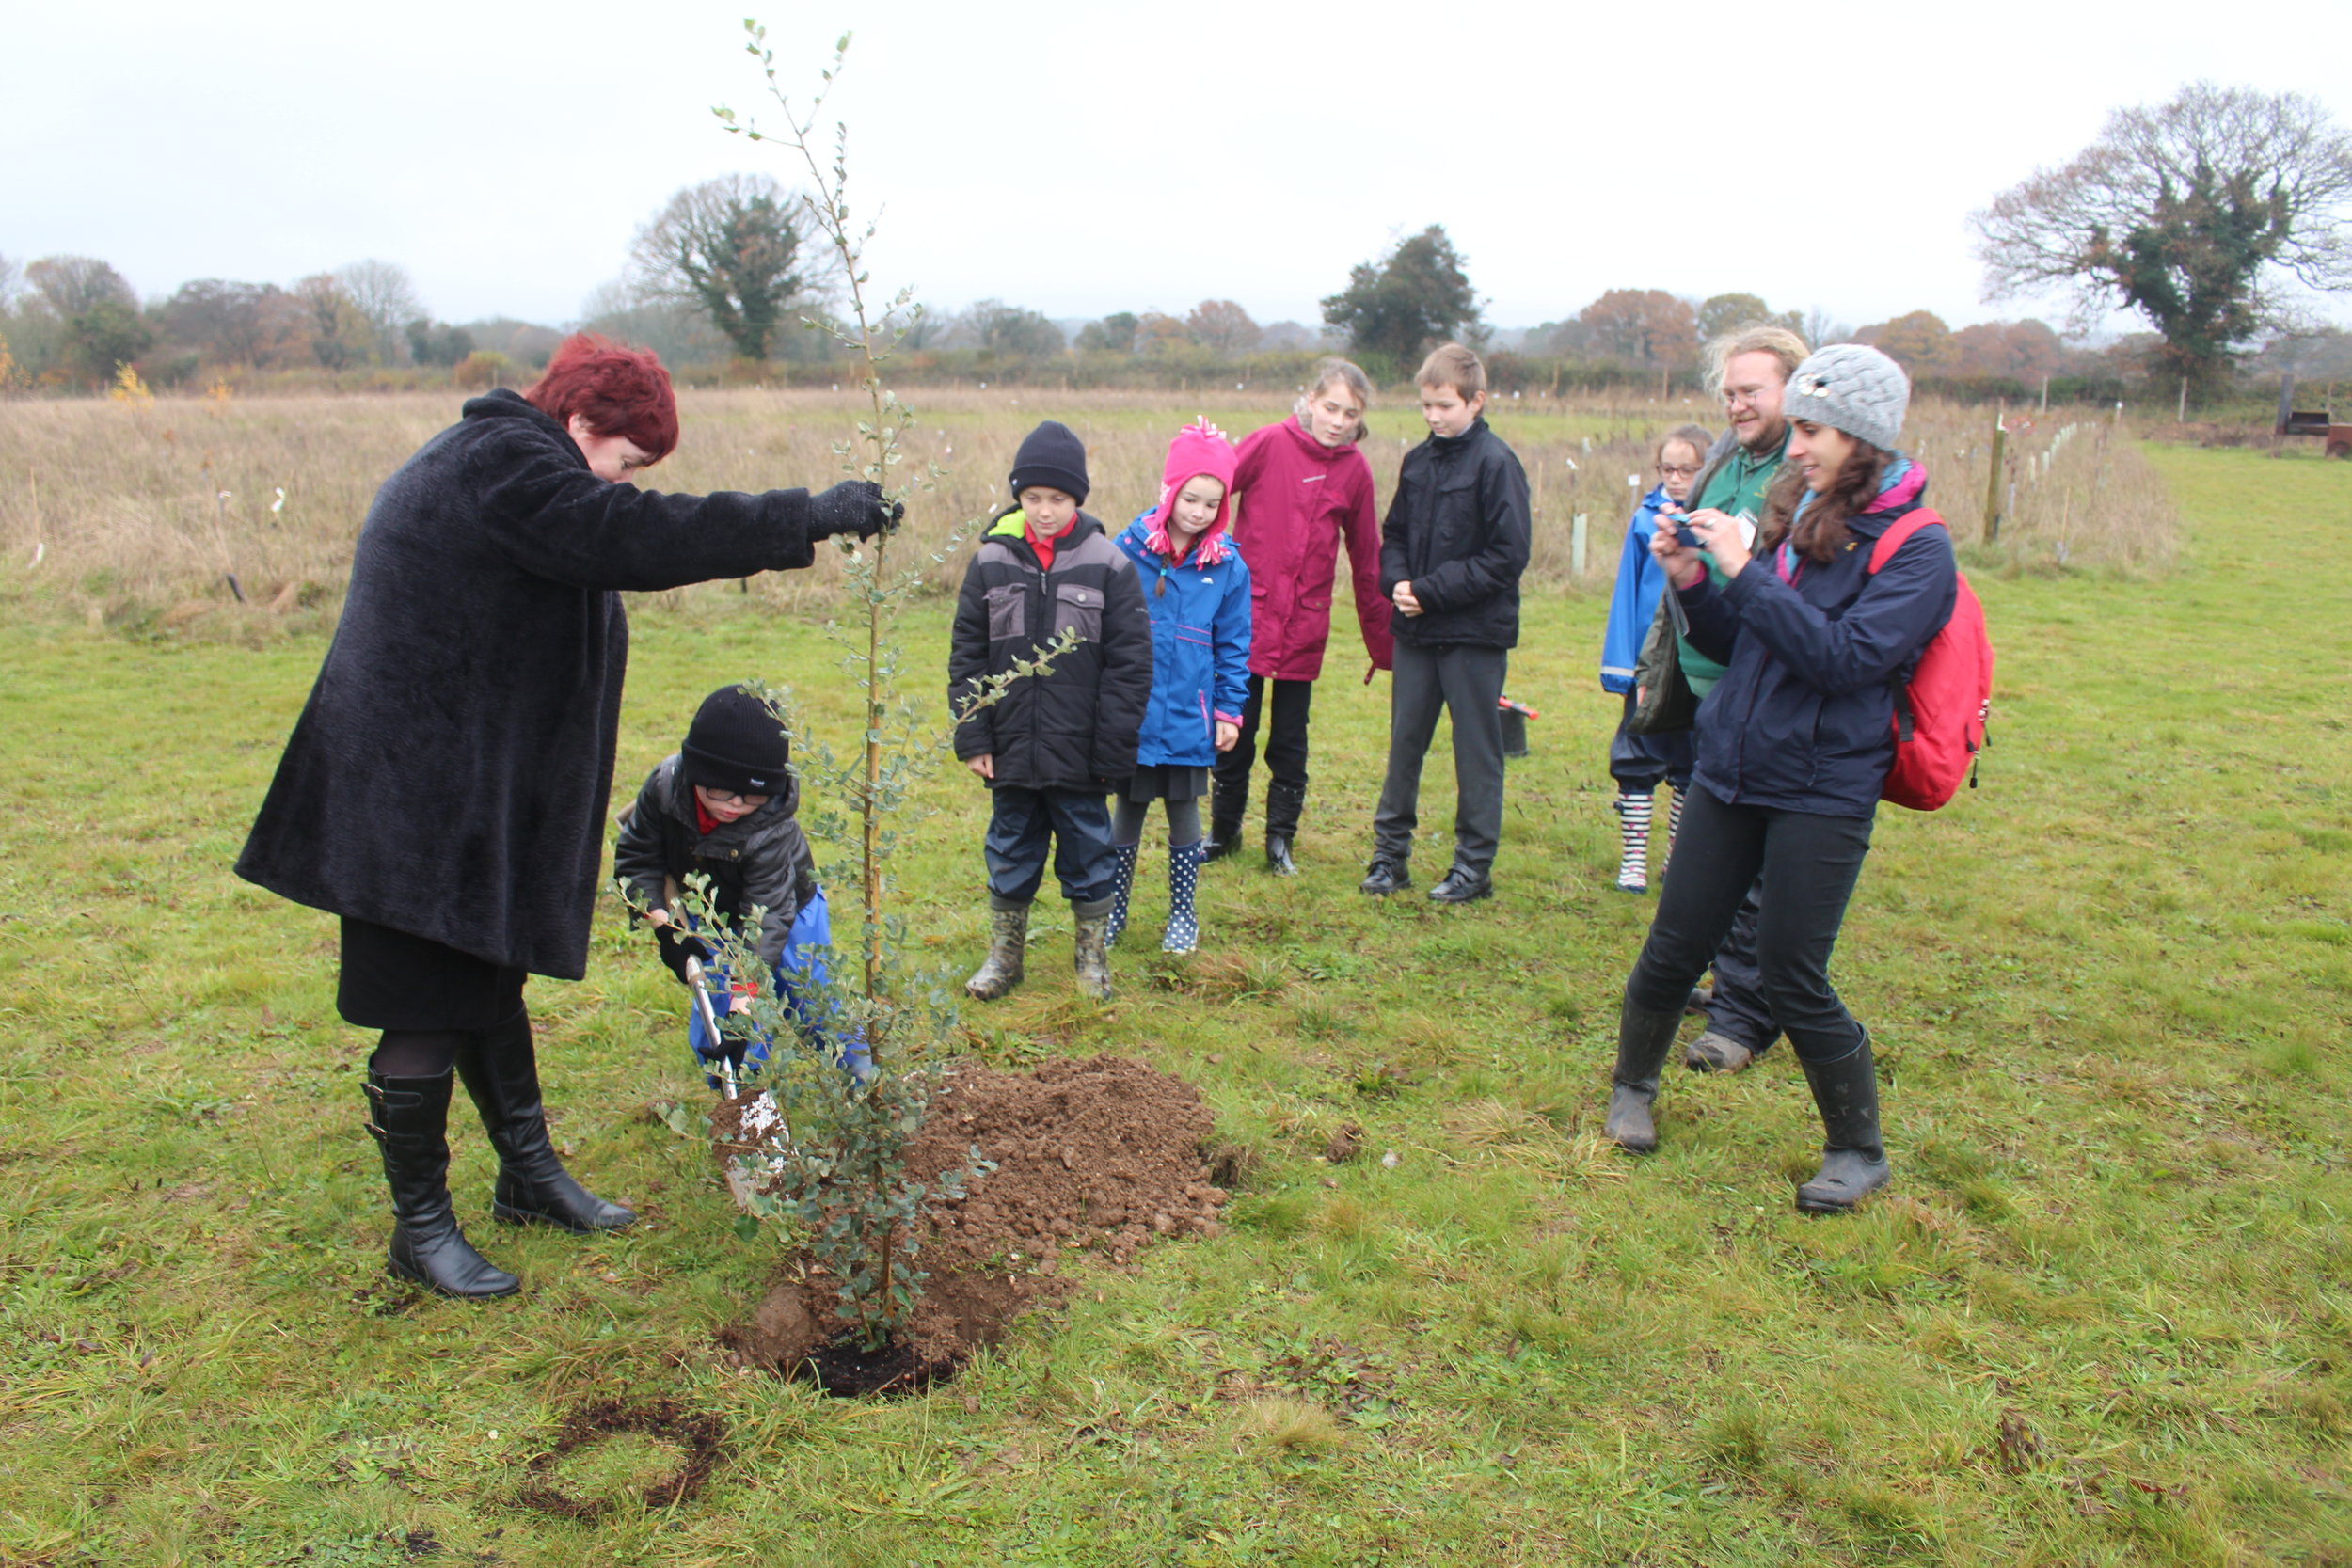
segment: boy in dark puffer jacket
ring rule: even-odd
[[[948,673],[957,756],[992,789],[993,813],[984,847],[993,919],[990,956],[966,983],[976,1000],[998,999],[1021,980],[1030,905],[1042,882],[1050,844],[1061,889],[1075,915],[1074,964],[1081,990],[1100,1001],[1111,996],[1106,944],[1118,877],[1106,793],[1135,771],[1138,734],[1152,689],[1152,631],[1134,565],[1081,506],[1089,490],[1084,445],[1068,427],[1048,420],[1023,440],[1009,478],[1015,501],[985,534],[966,572],[953,625]],[[1065,631],[1077,641],[1043,672],[1014,676],[993,704],[976,705],[993,682],[1038,657]]]
[[[751,945],[797,1016],[808,1024],[807,1001],[794,975],[822,980],[821,950],[830,943],[829,919],[807,840],[797,819],[799,786],[789,768],[788,739],[764,702],[742,686],[712,691],[698,710],[681,749],[653,769],[621,825],[613,873],[634,915],[654,927],[663,960],[684,984],[690,956],[710,966],[713,954],[673,904],[691,875],[707,876],[712,912],[740,935],[753,909],[764,911]],[[689,1040],[699,1059],[764,1062],[770,1041],[707,1038],[699,1015],[689,1009]],[[746,1011],[758,978],[707,969],[714,1004]],[[863,1051],[849,1043],[850,1066],[862,1066]]]
[[[1395,641],[1389,768],[1375,819],[1375,848],[1360,890],[1378,896],[1406,889],[1422,768],[1441,710],[1451,717],[1457,792],[1453,865],[1428,896],[1438,903],[1460,904],[1489,896],[1502,816],[1503,757],[1499,710],[1508,659],[1518,635],[1519,581],[1531,554],[1531,516],[1527,481],[1516,454],[1485,424],[1485,368],[1470,350],[1450,342],[1432,352],[1416,378],[1430,437],[1406,454],[1382,532],[1380,580],[1394,606],[1391,627]]]

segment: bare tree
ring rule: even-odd
[[[373,326],[341,279],[336,275],[322,273],[306,277],[296,283],[291,293],[306,313],[306,326],[311,353],[322,367],[338,372],[366,359],[373,343]]]
[[[1807,344],[1816,349],[1851,340],[1853,330],[1850,325],[1836,321],[1825,309],[1816,306],[1804,314],[1799,333]]]
[[[0,255],[0,310],[9,309],[24,287],[22,268],[16,261],[5,255]]]
[[[430,317],[406,269],[395,263],[371,259],[349,263],[334,275],[368,325],[373,341],[373,352],[377,362],[389,366],[398,364],[406,356],[406,324]]]
[[[725,337],[741,358],[764,360],[796,297],[811,292],[818,280],[816,269],[800,256],[806,221],[801,202],[770,175],[733,173],[678,191],[658,215],[640,230],[632,248],[632,279],[643,294],[694,304]]]
[[[1188,315],[1184,323],[1194,341],[1217,354],[1227,356],[1246,354],[1259,347],[1264,333],[1242,306],[1232,300],[1203,300]]]
[[[1972,216],[1989,300],[2060,290],[2074,294],[2079,325],[2115,307],[2137,312],[2163,335],[2153,368],[2211,388],[2259,333],[2293,323],[2292,284],[2324,292],[2352,289],[2352,241],[2344,228],[2352,197],[2352,140],[2314,101],[2296,94],[2270,95],[2200,82],[2161,106],[2126,108],[2112,115],[2096,141],[2061,168],[2039,171]]]

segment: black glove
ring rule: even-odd
[[[904,515],[903,504],[884,500],[880,485],[868,481],[845,481],[810,499],[810,533],[814,538],[853,533],[862,540],[896,527]]]
[[[665,925],[655,928],[661,959],[673,972],[681,983],[689,983],[686,970],[687,960],[691,957],[707,965],[711,956],[709,948],[698,938],[691,934],[680,933],[673,926]]]

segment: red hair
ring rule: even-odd
[[[521,395],[531,404],[564,425],[576,414],[585,420],[593,436],[627,437],[656,461],[674,451],[678,441],[678,420],[670,377],[652,350],[627,347],[592,333],[576,333],[560,343],[541,378]]]

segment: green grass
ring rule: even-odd
[[[1515,767],[1497,902],[1454,912],[1355,895],[1383,743],[1384,689],[1354,685],[1343,651],[1317,699],[1315,782],[1295,885],[1229,864],[1203,878],[1206,950],[1189,964],[1156,956],[1157,853],[1109,1011],[1073,1006],[1053,920],[1025,989],[970,1018],[993,1060],[1115,1050],[1185,1074],[1261,1161],[1223,1238],[1168,1245],[1110,1270],[927,1399],[848,1404],[723,1367],[710,1336],[756,1297],[773,1252],[739,1242],[703,1155],[644,1109],[699,1092],[680,1069],[674,984],[606,909],[586,984],[534,983],[558,1134],[593,1182],[647,1214],[638,1230],[597,1243],[493,1228],[482,1141],[460,1138],[460,1213],[528,1294],[472,1307],[417,1299],[381,1277],[385,1206],[357,1085],[365,1042],[332,1014],[332,926],[227,875],[321,648],[141,645],[24,623],[0,630],[0,1562],[405,1563],[2352,1563],[2352,1190],[2345,1151],[2352,826],[2352,594],[2333,550],[2352,512],[2352,467],[2187,450],[2156,454],[2192,527],[2178,574],[2156,583],[2076,575],[1981,580],[2002,664],[1985,786],[1932,817],[1888,812],[1839,952],[1841,986],[1882,1045],[1895,1194],[1851,1219],[1805,1222],[1789,1206],[1818,1130],[1785,1052],[1731,1081],[1679,1077],[1661,1099],[1662,1151],[1635,1164],[1594,1147],[1616,994],[1652,905],[1615,895],[1595,596],[1533,603],[1511,689],[1541,708],[1534,757]],[[625,785],[665,752],[707,688],[752,672],[785,680],[846,730],[833,657],[811,624],[704,615],[640,620],[621,767]],[[707,1494],[664,1513],[632,1499],[675,1451],[641,1438],[567,1457],[553,1479],[614,1505],[591,1525],[515,1507],[552,1431],[583,1400],[619,1394],[719,1413],[730,1453]],[[923,956],[959,973],[978,957],[980,791],[956,777],[906,874]],[[1364,1158],[1332,1168],[1317,1156],[1345,1122],[1364,1129]],[[945,624],[927,609],[914,663],[935,668]],[[1425,816],[1451,816],[1441,757]]]

